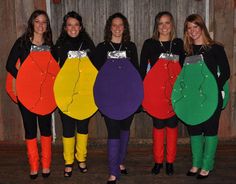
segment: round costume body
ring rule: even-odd
[[[67,58],[56,79],[54,87],[55,98],[59,109],[65,114],[71,117],[76,119],[81,120],[88,118],[94,114],[97,110],[97,107],[94,101],[93,90],[94,83],[97,75],[97,71],[87,56],[79,56],[77,53],[81,51],[69,51],[69,55],[75,53],[75,56],[69,57]]]
[[[6,79],[6,91],[9,96],[13,101],[13,102],[17,103],[16,88],[16,83],[15,85],[16,81],[15,79],[8,71]],[[18,59],[16,63],[16,67],[19,71],[20,64],[20,60]]]
[[[167,119],[175,115],[175,113],[173,110],[171,102],[171,94],[174,83],[181,69],[177,56],[174,57],[170,55],[162,54],[164,57],[160,56],[156,63],[147,74],[144,80],[144,99],[142,103],[143,106],[146,111],[151,115],[159,119]]]
[[[203,59],[202,55],[195,55],[186,58],[182,70],[177,79],[174,85],[172,96],[172,102],[174,110],[179,118],[184,122],[189,125],[197,125],[207,120],[212,116],[216,109],[218,105],[218,88],[216,80],[214,76],[210,71],[206,65]]]
[[[59,66],[52,56],[50,52],[45,50],[41,51],[32,50],[20,68],[17,76],[16,83],[16,90],[19,101],[29,110],[35,114],[44,115],[51,113],[56,107],[53,90],[54,81],[56,76],[59,71]]]
[[[133,114],[137,110],[141,103],[143,98],[143,86],[141,78],[139,74],[128,58],[109,58],[105,63],[100,70],[97,77],[94,88],[94,95],[96,103],[102,113],[112,119],[117,120],[121,120],[126,118]]]

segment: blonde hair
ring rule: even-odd
[[[184,25],[184,48],[187,53],[187,55],[189,55],[193,54],[193,48],[192,46],[193,42],[192,38],[188,35],[188,23],[192,23],[198,26],[199,26],[202,31],[203,43],[203,47],[209,47],[216,42],[210,37],[210,36],[204,21],[202,17],[200,15],[196,14],[190,14],[186,19]]]

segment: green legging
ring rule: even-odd
[[[214,165],[214,161],[217,145],[218,141],[218,137],[216,136],[208,136],[199,135],[195,136],[191,136],[190,138],[191,142],[192,156],[192,165],[195,167],[200,168],[205,170],[210,171],[212,170]]]

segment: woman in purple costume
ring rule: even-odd
[[[109,17],[106,23],[105,29],[104,42],[98,44],[95,53],[96,67],[100,69],[107,60],[107,53],[114,51],[125,51],[127,57],[138,71],[138,58],[136,46],[130,39],[129,25],[126,17],[120,13],[115,13]],[[118,120],[112,119],[105,115],[104,116],[105,121],[108,133],[108,152],[109,176],[107,184],[115,184],[117,179],[118,179],[121,173],[127,175],[128,173],[124,164],[125,157],[126,155],[128,142],[129,140],[130,128],[133,118],[133,114],[128,117],[122,120]]]

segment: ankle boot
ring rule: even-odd
[[[173,163],[168,163],[167,161],[166,166],[166,174],[170,176],[174,174],[174,170]]]
[[[41,154],[42,158],[41,159],[42,165],[42,169],[49,169],[49,172],[46,173],[42,172],[42,176],[45,178],[49,177],[50,173],[51,159],[52,152],[51,150],[52,146],[51,141],[52,141],[51,136],[41,136]]]
[[[160,173],[160,171],[163,167],[163,164],[161,163],[155,163],[153,169],[152,167],[151,173],[156,175]]]

